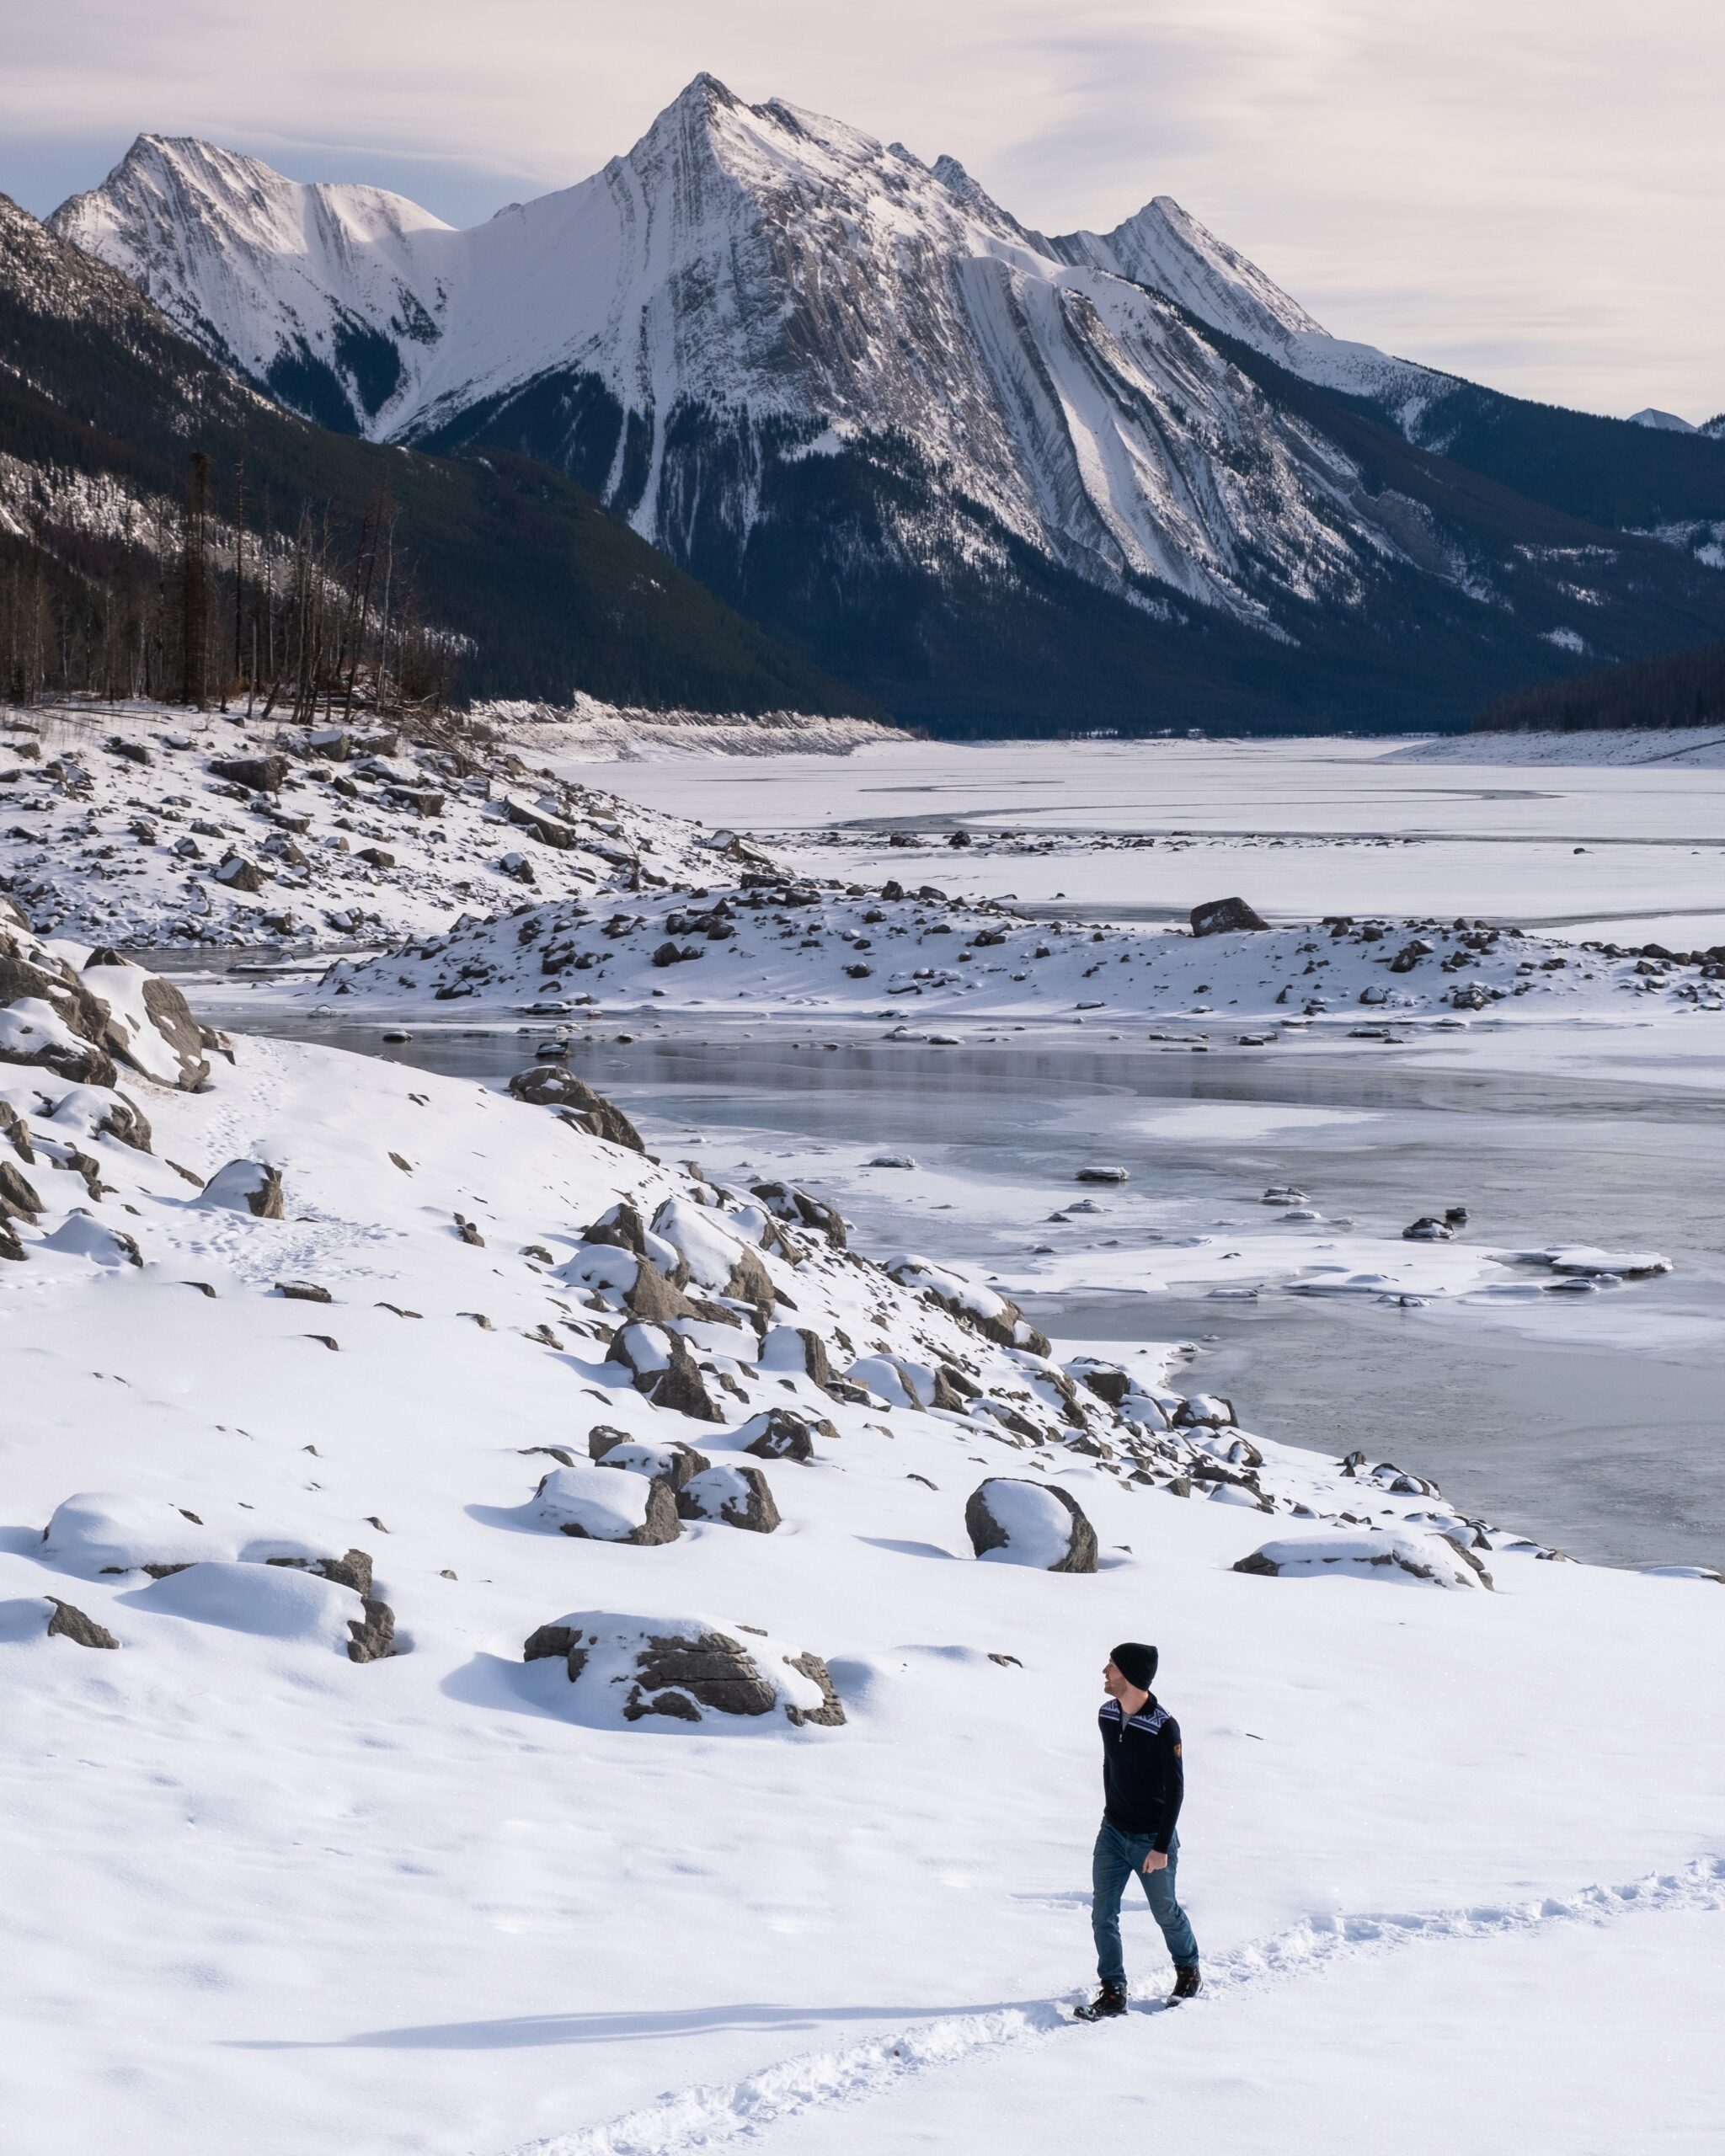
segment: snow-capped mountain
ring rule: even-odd
[[[1049,683],[1081,641],[1108,679],[1104,717],[1193,671],[1182,631],[1223,638],[1198,666],[1239,683],[1272,654],[1327,641],[1338,619],[1381,634],[1386,592],[1442,615],[1445,638],[1503,645],[1502,611],[1527,611],[1526,558],[1478,532],[1418,459],[1400,469],[1300,398],[1306,384],[1370,408],[1402,445],[1467,385],[1328,335],[1293,299],[1167,197],[1108,232],[1050,238],[1019,223],[948,157],[927,165],[905,149],[777,100],[751,107],[702,74],[628,152],[587,180],[460,232],[375,188],[293,184],[256,161],[197,142],[142,136],[104,184],[55,213],[56,231],[129,274],[190,338],[308,416],[384,440],[523,451],[571,473],[681,564],[804,650],[917,717],[951,705],[951,682],[1014,644],[1011,674]],[[1558,629],[1598,644],[1566,619],[1577,602],[1546,589],[1509,642],[1530,659]]]
[[[1355,475],[1322,458],[1183,319],[1169,295],[1269,350],[1331,341],[1285,296],[1172,205],[1158,204],[1108,238],[1052,243],[1023,228],[948,159],[928,168],[905,150],[777,102],[751,109],[703,76],[621,157],[589,180],[458,233],[398,198],[365,187],[296,185],[256,162],[202,144],[143,137],[108,184],[56,214],[57,231],[131,274],[186,332],[319,418],[341,415],[380,437],[431,437],[552,381],[570,410],[570,450],[612,503],[672,553],[692,558],[719,524],[742,544],[760,513],[766,468],[877,435],[896,439],[1017,540],[1102,582],[1142,579],[1250,620],[1266,621],[1277,595],[1357,595],[1356,546],[1387,537],[1349,497]]]

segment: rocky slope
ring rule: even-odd
[[[593,789],[563,784],[508,747],[484,724],[442,726],[416,741],[376,722],[306,728],[245,724],[241,714],[173,723],[159,707],[136,705],[46,711],[0,721],[0,881],[40,930],[141,947],[329,944],[441,931],[455,915],[489,917],[531,894],[624,893],[697,875],[714,857],[707,833]]]
[[[818,1191],[652,1158],[621,1109],[543,1064],[505,1095],[370,1059],[202,1033],[168,985],[107,951],[40,937],[0,921],[0,1337],[17,1384],[1,1446],[10,1515],[0,1535],[0,1709],[19,1763],[0,1837],[19,1951],[0,1983],[8,2120],[32,2149],[326,2150],[410,2140],[429,2150],[676,2148],[1034,2033],[1053,2037],[1088,1959],[1082,1869],[1094,1806],[1093,1669],[1114,1638],[1154,1636],[1188,1748],[1187,1879],[1220,2005],[1240,1968],[1297,1970],[1320,1911],[1491,1905],[1687,1862],[1717,1811],[1717,1765],[1694,1707],[1717,1664],[1712,1585],[1594,1571],[1461,1510],[1386,1453],[1336,1460],[1253,1438],[1178,1345],[1107,1352],[1045,1341],[995,1287],[908,1251],[863,1253]],[[1408,1804],[1445,1775],[1466,1780],[1468,1807]],[[1603,1683],[1620,1702],[1605,1726],[1586,1711]]]

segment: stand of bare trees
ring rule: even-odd
[[[290,530],[277,529],[269,499],[249,500],[243,464],[232,476],[231,514],[220,513],[211,457],[195,451],[177,517],[165,504],[120,536],[96,538],[41,520],[27,538],[0,541],[0,701],[22,705],[61,695],[153,699],[203,710],[234,706],[302,723],[350,718],[355,712],[441,713],[448,696],[457,642],[425,621],[398,535],[399,512],[385,486],[355,512],[337,501],[302,505]]]

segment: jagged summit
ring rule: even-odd
[[[382,189],[302,184],[211,145],[144,136],[104,184],[56,212],[54,228],[135,278],[190,338],[300,413],[381,440],[526,453],[568,473],[712,589],[900,711],[940,722],[948,696],[1024,696],[1077,723],[1154,723],[1165,675],[1236,686],[1300,649],[1368,646],[1394,671],[1392,617],[1467,654],[1519,648],[1535,672],[1557,650],[1607,648],[1599,607],[1541,568],[1568,539],[1443,484],[1407,443],[1448,448],[1464,383],[1329,334],[1296,301],[1171,198],[1160,195],[1109,232],[1049,237],[1017,220],[948,154],[927,165],[905,148],[778,99],[751,104],[702,72],[619,155],[587,179],[460,232]],[[1077,651],[1113,683],[1103,710],[1070,682]],[[1347,392],[1350,408],[1311,407],[1300,385]],[[1510,594],[1532,575],[1548,579],[1534,604]],[[1359,436],[1365,407],[1393,439]]]

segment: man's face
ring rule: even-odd
[[[1110,1658],[1105,1665],[1103,1675],[1103,1688],[1106,1694],[1117,1699],[1135,1689]]]

